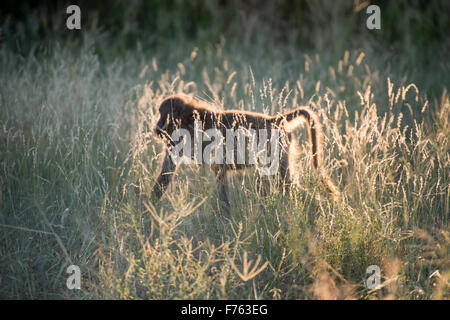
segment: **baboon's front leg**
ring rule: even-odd
[[[173,161],[170,155],[170,152],[166,149],[164,154],[164,158],[161,172],[158,177],[152,192],[152,197],[159,199],[163,194],[166,190],[176,170],[176,165]]]
[[[223,168],[218,168],[214,170],[216,175],[216,181],[218,189],[219,195],[219,197],[226,211],[228,212],[230,205],[230,204],[228,196],[228,188],[227,173],[226,169],[222,167]]]

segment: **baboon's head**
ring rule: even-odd
[[[160,138],[170,138],[174,130],[181,127],[184,128],[192,121],[192,107],[188,104],[181,98],[177,97],[172,97],[163,101],[160,106],[159,111],[160,117],[156,125],[155,132]]]

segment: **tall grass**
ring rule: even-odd
[[[170,41],[159,51],[149,53],[139,49],[125,52],[120,58],[104,60],[96,50],[95,41],[100,35],[86,33],[83,42],[60,46],[53,42],[46,46],[33,48],[25,57],[6,46],[0,48],[0,292],[1,298],[138,299],[340,299],[363,298],[440,299],[449,297],[449,228],[450,103],[446,89],[438,96],[429,96],[402,74],[385,68],[390,57],[359,50],[345,50],[339,55],[324,51],[306,54],[287,42],[285,47],[273,48],[273,57],[247,43],[228,42],[225,38],[201,47],[186,39],[182,48]],[[296,189],[288,198],[273,187],[266,195],[258,194],[252,170],[235,175],[232,180],[232,213],[229,219],[220,213],[213,176],[208,170],[194,166],[181,167],[162,202],[149,198],[160,164],[161,144],[151,133],[157,114],[156,104],[166,95],[179,92],[194,94],[223,108],[236,108],[273,114],[302,104],[310,105],[320,115],[325,131],[325,165],[342,191],[343,197],[336,202],[329,201],[311,170],[309,148],[304,129],[297,130]],[[80,266],[82,273],[81,290],[68,290],[66,268],[72,264]],[[366,285],[366,268],[371,265],[381,266],[382,287],[372,291]]]

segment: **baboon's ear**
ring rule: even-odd
[[[185,102],[182,100],[178,98],[171,98],[170,101],[171,108],[176,115],[180,115],[184,112],[185,108]]]
[[[180,99],[176,97],[172,97],[164,100],[161,104],[160,111],[164,110],[168,113],[173,114],[171,115],[178,116],[180,112],[180,111],[184,109],[184,102]]]
[[[187,103],[182,99],[178,98],[174,98],[171,102],[172,109],[175,117],[178,118],[189,118],[192,114],[193,107],[188,103]]]

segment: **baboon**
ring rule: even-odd
[[[223,133],[227,130],[248,129],[254,129],[258,132],[264,128],[268,134],[264,137],[269,140],[274,129],[278,129],[279,135],[277,142],[280,148],[278,170],[277,175],[284,192],[288,192],[292,179],[292,169],[290,165],[290,154],[292,138],[291,130],[296,126],[295,119],[302,118],[307,122],[312,151],[312,166],[324,186],[327,193],[335,197],[339,191],[332,180],[321,170],[322,154],[322,131],[318,116],[310,108],[302,106],[286,113],[273,116],[252,112],[237,110],[228,110],[222,111],[216,110],[208,104],[193,99],[193,98],[178,95],[167,98],[163,101],[159,108],[160,117],[156,125],[155,132],[166,144],[162,169],[157,179],[152,195],[158,199],[162,196],[169,184],[175,172],[177,166],[172,159],[170,151],[175,144],[171,137],[173,132],[180,127],[186,130],[194,137],[194,121],[200,121],[203,131],[210,129],[216,129]],[[235,161],[231,163],[215,164],[209,164],[215,175],[220,198],[227,210],[230,205],[227,189],[227,173],[248,167],[249,163],[239,164]],[[200,151],[204,151],[205,145]]]

